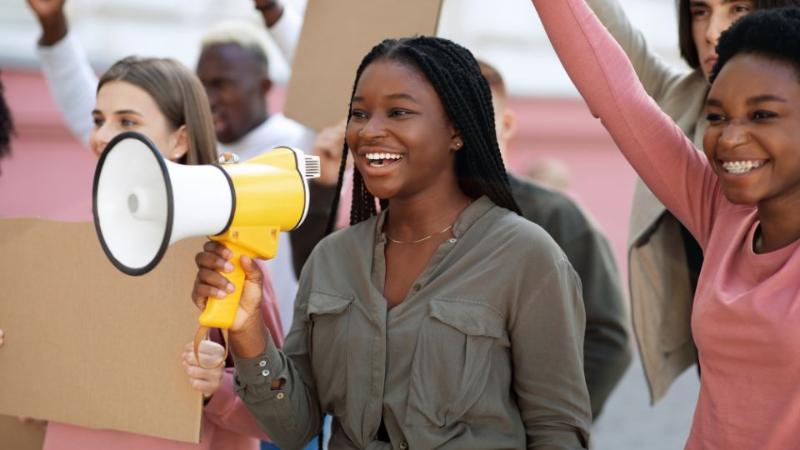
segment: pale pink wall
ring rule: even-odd
[[[91,185],[95,160],[91,153],[74,140],[64,126],[43,80],[37,72],[5,69],[2,73],[7,95],[17,126],[17,135],[13,142],[13,155],[0,163],[0,216],[34,216],[65,220],[86,219],[90,205]],[[511,100],[510,106],[519,116],[519,131],[511,146],[508,165],[513,172],[522,173],[540,157],[554,157],[563,160],[571,171],[570,193],[595,217],[599,225],[608,235],[619,263],[623,269],[634,174],[622,158],[598,121],[592,117],[581,100],[516,98]],[[269,100],[274,109],[282,102],[282,91],[276,90]]]

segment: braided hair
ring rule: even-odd
[[[507,175],[497,142],[490,88],[471,52],[465,48],[449,40],[435,37],[420,36],[400,39],[387,39],[374,47],[363,59],[358,67],[351,95],[351,102],[361,76],[366,67],[378,60],[389,60],[403,63],[418,70],[427,80],[438,94],[445,112],[463,140],[463,146],[455,155],[455,171],[461,190],[468,196],[474,198],[486,195],[497,205],[520,214],[520,210],[512,196]],[[377,214],[376,199],[367,189],[360,172],[354,169],[350,224],[354,225]],[[333,231],[349,149],[345,141],[339,172],[338,187],[332,203],[327,232]],[[385,208],[389,205],[382,198],[380,207]],[[352,102],[348,111],[348,123],[351,117]]]
[[[4,98],[4,91],[2,82],[0,79],[0,158],[10,154],[10,145],[11,137],[14,133],[14,126],[10,110]]]

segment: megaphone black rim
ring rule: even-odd
[[[174,213],[173,188],[168,173],[167,167],[163,157],[149,138],[140,133],[130,131],[119,134],[109,142],[103,151],[96,167],[93,181],[92,208],[94,225],[103,251],[117,269],[128,275],[135,276],[143,275],[151,271],[162,259],[169,245],[170,237],[172,233]],[[159,165],[165,183],[167,200],[167,217],[164,234],[158,250],[150,262],[142,267],[131,267],[118,260],[111,251],[103,235],[98,215],[97,195],[100,176],[103,166],[110,151],[121,141],[130,138],[139,140],[151,151]]]

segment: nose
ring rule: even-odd
[[[92,149],[97,156],[99,157],[107,145],[118,133],[116,130],[112,130],[107,122],[94,130],[91,138],[92,144]]]
[[[706,40],[708,44],[712,45],[715,49],[722,31],[723,32],[730,26],[730,22],[724,17],[722,13],[718,12],[716,13],[712,13],[706,32]]]
[[[358,131],[358,137],[365,139],[372,139],[382,137],[386,135],[386,128],[383,120],[376,114],[370,117],[363,125]]]
[[[736,122],[730,122],[723,130],[720,136],[719,141],[723,148],[730,149],[744,144],[749,141],[749,134],[744,126]]]

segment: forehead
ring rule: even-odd
[[[143,115],[156,114],[160,114],[160,111],[154,98],[146,91],[140,87],[131,83],[124,81],[111,81],[104,84],[97,93],[96,108],[105,113],[111,113],[122,110],[132,110],[138,112]]]
[[[800,72],[798,72],[798,66],[787,61],[756,54],[740,54],[729,60],[723,67],[713,83],[709,92],[709,98],[716,98],[720,96],[737,97],[748,97],[769,94],[779,94],[783,97],[798,96],[796,100],[800,101]]]
[[[355,97],[363,97],[369,95],[381,95],[408,94],[413,97],[428,98],[432,97],[438,99],[438,94],[430,83],[420,70],[409,63],[394,60],[380,59],[369,64],[363,71],[356,87]]]

